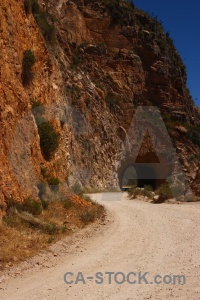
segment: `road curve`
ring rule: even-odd
[[[54,300],[105,300],[109,299],[116,300],[144,300],[148,299],[157,300],[173,299],[186,300],[200,300],[200,286],[199,282],[200,274],[200,203],[172,204],[152,204],[140,201],[127,199],[126,193],[109,193],[105,194],[93,194],[92,198],[106,206],[107,212],[107,221],[101,225],[92,225],[81,232],[54,245],[53,252],[46,253],[32,260],[32,267],[22,271],[13,273],[4,281],[0,285],[0,300],[45,300],[49,299]],[[173,275],[185,275],[186,284],[164,284],[163,279],[167,281],[175,280]],[[67,284],[63,281],[65,272],[72,272],[74,276],[66,278],[75,280],[79,272],[79,282]],[[97,272],[101,272],[103,284],[97,284],[102,281],[94,276]],[[140,271],[141,277],[145,272],[149,273],[138,283]],[[157,280],[160,284],[154,282],[154,275],[160,275]],[[42,263],[36,263],[36,259],[41,259]],[[111,275],[105,274],[105,272],[115,272]],[[119,272],[124,274],[115,274]]]

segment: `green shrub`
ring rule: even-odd
[[[177,184],[174,184],[171,186],[173,194],[173,197],[177,199],[178,200],[183,196],[185,188],[184,187],[184,181],[180,182],[182,181],[178,182],[175,183]]]
[[[39,194],[38,195],[41,200],[45,195],[46,193],[46,184],[43,182],[39,182],[37,186],[39,191]]]
[[[63,232],[67,230],[66,226],[62,226],[58,225],[55,223],[50,221],[46,222],[33,216],[32,214],[25,212],[20,212],[22,213],[17,213],[17,215],[19,218],[30,226],[40,230],[50,235],[58,234],[59,232]]]
[[[133,99],[133,104],[135,108],[137,108],[139,104],[139,100],[134,98]]]
[[[8,212],[11,208],[16,208],[16,206],[20,203],[17,201],[12,197],[8,199],[7,202],[7,207],[6,208]]]
[[[29,49],[25,51],[23,55],[22,68],[22,79],[23,85],[28,85],[32,79],[33,77],[33,75],[32,68],[35,62],[35,56],[33,52]]]
[[[110,0],[103,0],[103,1],[108,12],[112,19],[112,23],[118,25],[133,25],[134,21],[134,17],[133,12],[135,7],[132,1],[111,0]]]
[[[41,200],[42,208],[45,210],[47,210],[49,206],[49,201],[42,199]]]
[[[82,195],[84,190],[82,186],[78,183],[76,183],[71,187],[71,191],[75,194],[81,196]]]
[[[47,41],[52,45],[56,44],[55,43],[55,29],[54,25],[49,23],[47,19],[47,15],[44,11],[40,10],[38,14],[35,14],[35,19],[37,23],[37,24],[41,31],[46,41]]]
[[[87,211],[83,212],[80,214],[79,215],[80,220],[84,223],[86,223],[93,222],[96,218],[95,211],[93,210],[89,210],[91,211]]]
[[[45,113],[45,109],[41,102],[42,101],[37,101],[33,99],[31,101],[32,109],[36,109],[40,108],[41,110],[41,114],[44,114]]]
[[[163,38],[160,39],[159,40],[158,38],[157,43],[162,53],[166,53],[167,48],[167,44],[165,39]]]
[[[47,178],[48,177],[47,172],[47,168],[46,167],[42,167],[41,169],[41,173],[43,177]]]
[[[58,148],[59,144],[60,134],[56,132],[53,126],[47,121],[44,122],[38,125],[38,131],[40,138],[40,145],[42,153],[44,157],[47,161],[51,160],[52,157]]]
[[[91,207],[84,211],[79,214],[79,218],[82,222],[86,224],[92,222],[93,222],[98,218],[100,218],[103,214],[104,210],[103,206],[99,205]]]
[[[156,190],[156,194],[160,196],[158,197],[162,200],[166,200],[174,197],[173,196],[173,195],[171,190],[168,184],[169,183],[164,183]]]
[[[73,55],[72,58],[72,62],[70,66],[71,69],[74,70],[72,69],[77,69],[78,67],[79,66],[80,66],[82,62],[83,64],[83,60],[82,56],[78,55]]]
[[[91,198],[89,198],[91,197],[87,195],[83,195],[80,197],[88,202],[93,202]]]
[[[30,197],[28,197],[22,202],[18,202],[12,198],[12,199],[9,200],[7,204],[7,208],[8,210],[12,208],[16,208],[18,211],[23,212],[27,212],[34,215],[38,215],[41,214],[42,211],[42,207],[40,203],[36,200]]]
[[[25,199],[21,206],[21,210],[24,211],[28,212],[29,213],[34,215],[38,215],[41,214],[42,210],[41,204],[36,200],[30,197],[29,197]]]
[[[59,233],[61,230],[62,232],[65,231],[66,227],[64,226],[60,226],[52,222],[48,222],[50,223],[43,224],[43,225],[39,227],[44,231],[46,232],[50,235],[53,235]]]
[[[115,97],[112,93],[108,92],[106,96],[106,102],[110,110],[112,111],[116,105],[119,105],[120,101],[119,99]]]
[[[33,12],[33,14],[34,14],[38,12],[40,8],[37,0],[24,0],[24,6],[26,14],[30,14],[28,13]]]
[[[153,187],[150,185],[145,185],[144,188],[145,191],[151,191],[149,192],[153,191]]]
[[[133,187],[128,190],[129,197],[135,199],[138,197],[142,196],[147,197],[150,199],[152,198],[152,187],[150,186],[146,186],[143,188],[139,188],[134,185]]]
[[[60,182],[58,178],[54,177],[49,177],[47,180],[50,188],[53,192],[57,192],[59,190],[59,186]]]
[[[196,201],[196,197],[192,194],[189,194],[184,197],[184,201],[189,202],[195,202]]]
[[[131,196],[134,194],[137,187],[138,186],[134,185],[132,187],[128,189],[128,193],[130,197]]]
[[[16,219],[16,210],[11,208],[7,214],[3,216],[2,220],[4,225],[14,228],[17,228],[15,227],[19,226],[20,222],[18,219],[17,217]]]

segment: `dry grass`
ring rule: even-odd
[[[102,207],[104,206],[93,205],[92,207],[87,210],[82,212],[79,215],[79,219],[85,224],[89,224],[87,223],[93,222],[96,220],[94,219],[100,218],[102,216],[104,208]]]
[[[2,269],[11,265],[17,262],[24,260],[29,257],[34,255],[39,251],[45,248],[48,243],[48,234],[42,233],[44,232],[39,232],[28,227],[29,226],[23,226],[19,221],[20,227],[14,227],[8,226],[4,224],[0,226],[0,237],[1,235],[0,244],[0,265]]]
[[[95,203],[87,197],[87,200],[82,199],[75,195],[69,194],[67,198],[60,201],[49,201],[46,209],[42,209],[40,214],[35,215],[29,212],[29,208],[27,208],[27,201],[24,208],[22,204],[19,205],[13,202],[8,208],[6,216],[4,216],[2,225],[0,227],[0,270],[11,266],[16,263],[24,260],[36,254],[47,247],[50,243],[55,242],[67,235],[72,234],[73,231],[83,227],[89,223],[92,222],[104,215],[104,209],[102,206]]]

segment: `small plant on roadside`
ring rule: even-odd
[[[96,219],[101,217],[104,209],[103,206],[99,205],[95,206],[93,206],[88,208],[79,214],[79,219],[85,224],[92,222],[94,222]]]
[[[132,187],[128,189],[128,193],[130,197],[131,196],[134,194],[137,187],[138,186],[134,185]]]
[[[184,200],[184,201],[189,202],[193,202],[198,201],[197,198],[198,197],[196,197],[192,194],[187,194],[189,195],[185,195]]]
[[[142,197],[140,196],[146,197],[150,199],[152,199],[153,195],[152,194],[152,190],[153,190],[151,186],[149,185],[144,186],[144,188],[140,188],[135,185],[131,187],[128,191],[129,197],[133,199],[136,199],[138,197]]]
[[[162,200],[166,200],[174,197],[173,196],[173,195],[171,190],[168,184],[169,183],[163,183],[163,184],[159,186],[160,187],[156,190],[156,194],[160,196],[158,197]]]
[[[92,210],[88,211],[90,210],[83,212],[80,214],[79,215],[80,220],[84,223],[87,223],[92,222],[96,219],[96,215],[94,210]]]
[[[153,191],[153,187],[150,185],[144,185],[144,190],[152,192]]]
[[[84,190],[82,186],[78,183],[76,183],[71,187],[71,191],[75,194],[79,196],[83,195]]]
[[[90,196],[84,194],[80,197],[83,199],[87,201],[88,202],[92,202],[92,198],[91,200]]]
[[[23,213],[17,213],[18,217],[23,221],[27,223],[30,226],[40,230],[50,235],[54,235],[59,233],[60,231],[64,232],[67,229],[66,226],[61,226],[51,221],[46,222],[38,218],[37,218],[31,214],[26,212],[21,212]]]

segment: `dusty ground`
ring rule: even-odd
[[[105,223],[91,225],[80,232],[52,246],[50,250],[26,262],[6,273],[0,275],[0,300],[28,300],[38,299],[42,300],[53,299],[60,300],[69,299],[94,300],[110,299],[129,300],[163,299],[196,300],[200,299],[200,286],[199,282],[200,274],[200,203],[172,204],[161,204],[157,205],[135,200],[127,200],[126,194],[118,193],[96,194],[92,198],[104,203],[107,209],[107,219]],[[143,280],[141,284],[116,284],[112,276],[112,283],[108,285],[108,275],[105,275],[103,284],[96,284],[94,279],[87,279],[88,276],[95,276],[95,272],[122,272],[126,275],[130,272],[149,272],[147,278],[150,283],[155,275],[177,275],[182,274],[186,276],[186,285],[145,284]],[[78,284],[66,284],[63,279],[65,272],[74,272],[74,281],[78,272],[83,272],[86,283],[78,282]],[[117,280],[123,278],[118,275]],[[130,281],[136,279],[131,276]]]

